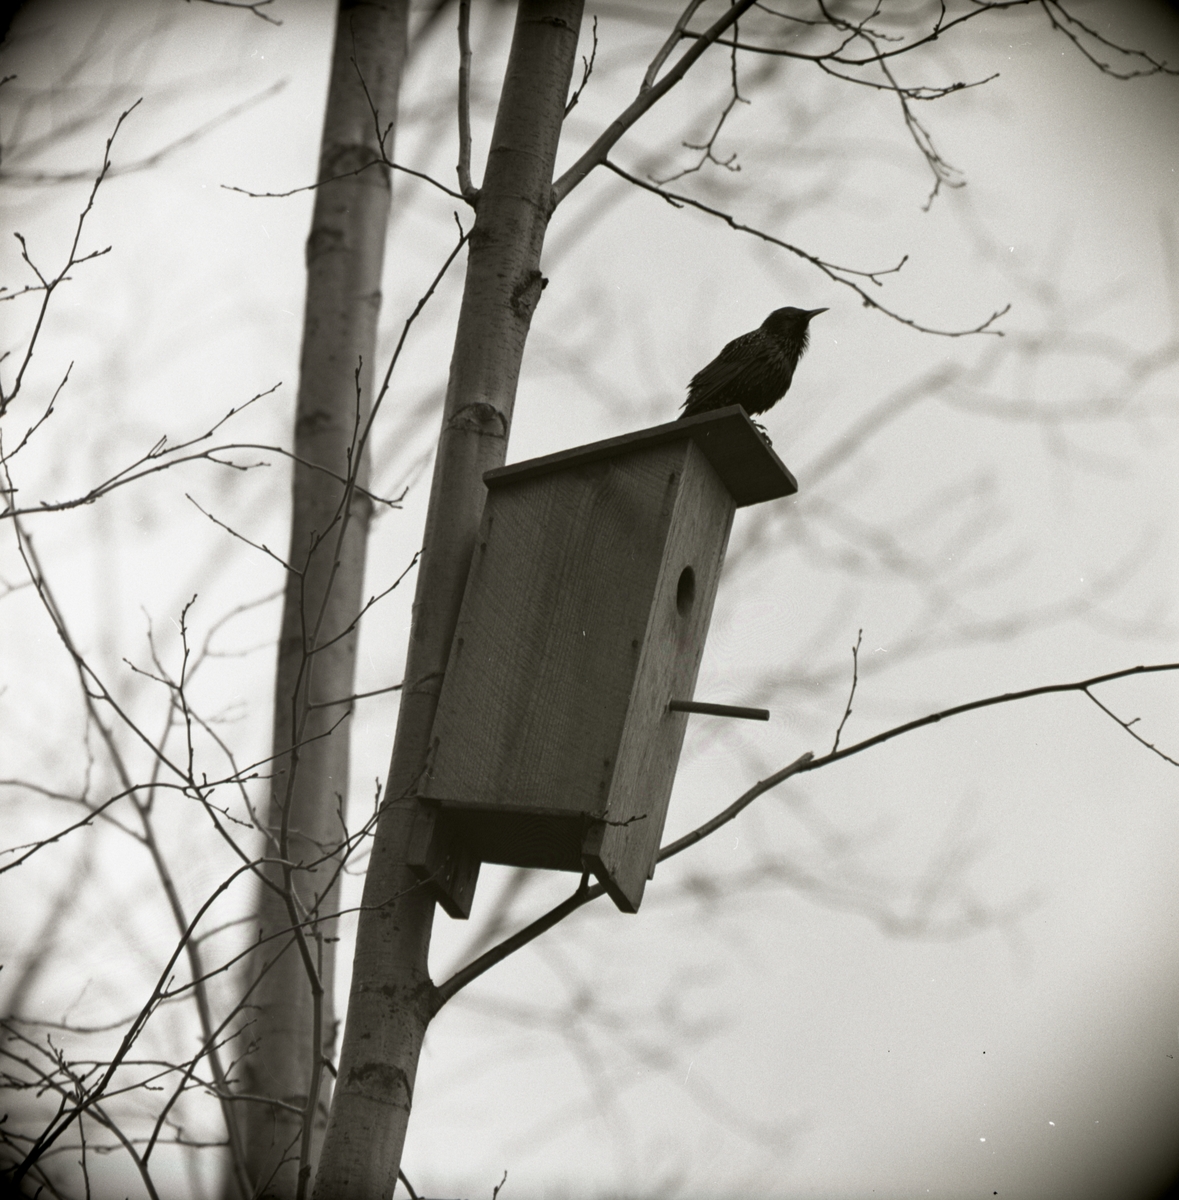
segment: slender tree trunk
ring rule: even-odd
[[[246,1168],[254,1194],[285,1197],[298,1195],[300,1162],[313,1168],[330,1101],[330,1075],[322,1066],[334,1047],[337,1025],[333,1003],[339,854],[349,777],[349,744],[358,615],[360,611],[370,502],[364,495],[368,466],[357,440],[371,406],[381,276],[390,204],[390,174],[384,166],[361,168],[379,158],[378,119],[389,156],[407,36],[408,0],[341,1],[339,5],[312,223],[306,246],[308,276],[295,426],[292,525],[275,689],[273,765],[265,851],[271,862],[257,900],[257,930],[264,939],[252,964],[248,1041],[251,1051],[242,1063],[242,1092],[277,1103],[246,1101],[243,1116]]]
[[[421,771],[485,495],[482,473],[504,461],[520,365],[532,315],[544,285],[538,266],[551,209],[553,170],[580,30],[583,0],[521,0],[473,233],[426,524],[397,730],[385,798],[366,879],[339,1075],[314,1191],[317,1200],[384,1200],[391,1195],[397,1178],[421,1046],[435,1006],[427,959],[435,900],[405,865],[413,813],[413,786]]]

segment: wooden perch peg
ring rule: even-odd
[[[771,713],[766,709],[673,699],[668,704],[668,711],[768,721]]]

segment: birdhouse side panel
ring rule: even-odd
[[[699,449],[692,444],[669,532],[661,570],[610,791],[607,823],[595,827],[584,844],[589,864],[608,886],[616,903],[626,911],[636,912],[647,880],[653,872],[686,728],[687,714],[667,710],[670,699],[692,699],[736,506],[727,488]]]
[[[604,811],[672,514],[689,445],[664,446],[490,491],[435,722],[432,765],[425,794],[449,807],[473,806],[556,813],[600,814]]]

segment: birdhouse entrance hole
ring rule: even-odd
[[[695,596],[695,574],[691,566],[686,566],[681,573],[677,584],[676,599],[676,607],[681,616],[687,616],[691,609]]]
[[[654,869],[687,720],[670,702],[691,700],[735,508],[791,494],[797,484],[740,407],[736,406],[486,473],[489,489],[431,735],[431,751],[412,819],[408,863],[452,916],[468,916],[480,862],[593,873],[622,911],[635,912]]]

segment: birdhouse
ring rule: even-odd
[[[453,916],[468,916],[480,861],[594,874],[622,911],[637,912],[646,882],[653,874],[688,715],[668,706],[692,698],[735,508],[783,497],[798,490],[794,479],[739,406],[732,407],[490,471],[484,477],[488,493],[432,731],[430,753],[411,835],[410,864]]]

